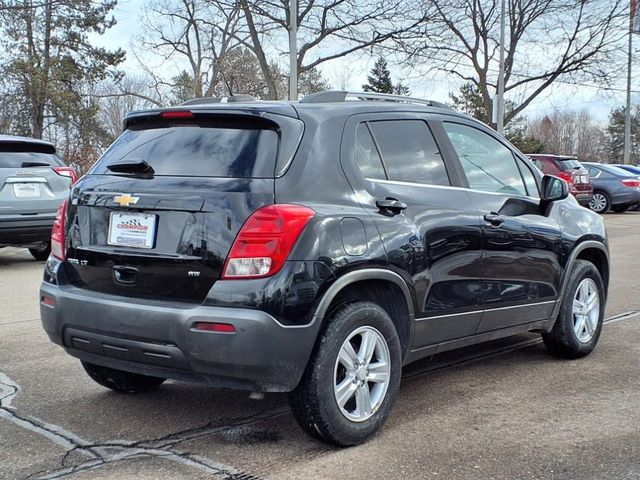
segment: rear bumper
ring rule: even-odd
[[[51,231],[55,218],[55,214],[51,216],[38,216],[38,218],[32,218],[26,215],[24,219],[0,220],[0,245],[23,246],[33,245],[50,241]]]
[[[315,321],[305,326],[283,326],[264,311],[238,308],[202,306],[184,308],[165,302],[140,301],[88,291],[71,286],[59,286],[44,282],[40,291],[40,307],[42,324],[50,339],[64,348],[70,355],[95,364],[137,373],[181,380],[202,382],[212,386],[257,391],[291,391],[296,387],[305,369],[315,341],[320,321]],[[217,322],[234,324],[236,332],[232,334],[197,331],[193,327],[194,322]],[[42,302],[43,297],[47,299],[48,305]]]
[[[593,192],[591,191],[589,192],[572,192],[573,195],[580,205],[584,206],[588,206],[593,196]]]

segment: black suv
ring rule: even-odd
[[[166,377],[258,392],[290,392],[294,416],[308,433],[326,442],[345,446],[360,443],[377,431],[388,416],[398,392],[402,366],[435,353],[528,331],[540,332],[551,353],[574,359],[592,352],[601,333],[609,273],[608,247],[602,217],[576,204],[563,180],[540,174],[531,161],[489,128],[436,102],[380,95],[325,92],[291,103],[201,99],[173,108],[135,112],[126,116],[124,132],[84,178],[75,185],[54,226],[51,256],[47,263],[40,295],[42,325],[51,339],[80,360],[90,377],[107,388],[134,393],[160,385]]]

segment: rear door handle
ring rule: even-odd
[[[501,225],[506,219],[505,216],[502,215],[495,212],[491,212],[490,214],[485,214],[484,216],[484,220],[492,225],[497,227]]]
[[[396,198],[391,197],[387,197],[383,200],[376,200],[376,206],[380,209],[389,211],[393,213],[399,213],[403,210],[407,208],[407,204],[401,201]]]

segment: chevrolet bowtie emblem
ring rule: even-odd
[[[128,194],[122,194],[117,196],[113,197],[113,202],[117,203],[121,206],[126,207],[132,204],[135,205],[141,197],[135,197]]]

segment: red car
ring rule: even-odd
[[[567,182],[571,193],[581,205],[588,206],[593,196],[593,187],[588,172],[576,158],[572,156],[567,156],[547,154],[534,154],[529,156],[533,162],[543,173],[559,177]]]

